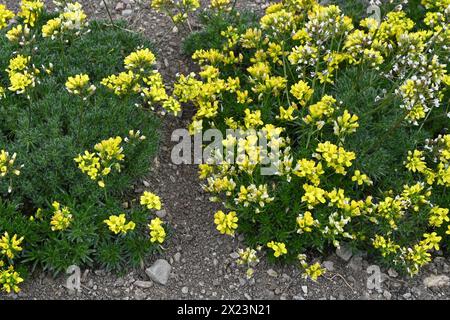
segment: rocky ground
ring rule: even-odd
[[[303,279],[296,266],[269,265],[264,258],[255,269],[255,276],[250,281],[245,278],[245,270],[235,265],[235,251],[243,246],[241,237],[232,238],[219,235],[214,226],[212,217],[217,208],[207,200],[208,196],[201,189],[194,165],[175,166],[170,162],[171,133],[174,129],[186,127],[190,115],[186,113],[180,118],[168,118],[164,121],[161,149],[147,178],[135,186],[135,191],[139,193],[146,188],[162,196],[165,208],[160,214],[173,227],[173,235],[165,245],[166,249],[162,255],[152,257],[145,267],[151,269],[146,273],[145,268],[131,271],[124,275],[111,274],[103,270],[81,270],[81,292],[73,292],[65,288],[67,275],[54,278],[49,274],[38,272],[25,282],[19,295],[0,296],[0,299],[196,299],[300,299],[448,299],[450,295],[450,258],[438,257],[416,277],[412,279],[401,277],[392,270],[382,270],[380,287],[371,290],[367,283],[374,283],[368,272],[369,263],[362,253],[353,254],[345,249],[330,255],[322,262],[328,270],[327,274],[316,282]],[[109,0],[108,4],[114,19],[127,19],[130,29],[144,34],[155,43],[160,62],[159,68],[169,83],[178,72],[187,72],[192,68],[187,57],[182,55],[180,47],[184,34],[175,31],[169,19],[150,10],[147,1],[127,0]],[[108,18],[102,0],[80,0],[91,17]],[[264,0],[238,0],[238,6],[261,13],[267,4]],[[17,6],[17,0],[0,0],[11,7]]]

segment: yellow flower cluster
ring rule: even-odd
[[[70,209],[66,206],[61,206],[60,202],[55,201],[52,203],[53,211],[53,215],[50,223],[52,232],[53,231],[63,231],[67,229],[70,225],[73,219],[73,215],[71,214]]]
[[[226,214],[221,210],[220,210],[215,213],[214,218],[214,222],[217,226],[217,230],[222,234],[226,234],[232,236],[234,236],[235,230],[236,230],[238,226],[237,221],[238,223],[238,217],[236,216],[236,212],[232,211],[227,214]]]
[[[30,29],[28,25],[24,25],[18,24],[18,25],[11,27],[11,28],[6,34],[7,39],[12,42],[17,42],[24,43],[26,38],[28,37],[30,33]]]
[[[445,135],[440,135],[435,139],[427,141],[427,145],[425,150],[418,150],[408,151],[408,155],[404,166],[410,171],[420,173],[425,180],[430,185],[438,185],[447,187],[450,186],[450,134]],[[431,159],[434,159],[433,164],[429,166],[426,160],[426,155]]]
[[[77,2],[72,3],[70,2],[63,7],[62,11],[58,17],[48,20],[46,24],[42,28],[42,37],[50,37],[54,40],[57,36],[61,36],[68,32],[72,32],[74,35],[78,35],[82,29],[88,26],[87,16],[83,10],[81,4]]]
[[[267,243],[267,247],[273,250],[273,254],[275,257],[279,257],[288,253],[287,252],[286,246],[283,242],[279,242],[271,241]]]
[[[6,292],[7,293],[11,293],[9,292],[13,291],[17,294],[20,290],[21,289],[17,286],[24,281],[20,276],[20,274],[16,271],[15,271],[13,266],[11,264],[7,269],[3,270],[2,268],[4,263],[0,260],[0,289]]]
[[[66,85],[66,89],[71,93],[83,97],[83,99],[87,99],[87,97],[91,95],[96,90],[95,86],[90,84],[89,81],[90,80],[88,75],[84,74],[79,74],[72,77],[68,77],[68,79],[65,85]]]
[[[134,70],[141,73],[147,71],[145,70],[150,70],[156,61],[154,54],[147,48],[145,48],[132,53],[125,58],[124,61],[125,68],[129,70]]]
[[[83,154],[78,155],[74,160],[78,163],[78,167],[82,172],[87,174],[92,180],[96,181],[101,188],[105,188],[105,177],[109,175],[113,169],[120,172],[121,168],[121,164],[124,160],[125,156],[123,153],[123,149],[121,145],[122,141],[121,136],[104,140],[94,146],[95,153],[92,153],[86,150]]]
[[[126,96],[132,94],[138,94],[142,96],[153,110],[155,103],[161,105],[163,109],[162,114],[169,113],[176,115],[181,111],[181,105],[175,98],[168,95],[161,75],[158,71],[153,69],[156,59],[154,55],[148,48],[143,49],[139,49],[129,54],[124,60],[124,67],[128,70],[106,77],[100,83],[109,89],[119,96]]]
[[[8,25],[9,20],[13,19],[15,16],[13,12],[9,10],[8,10],[6,6],[2,4],[0,4],[0,30],[4,28]]]
[[[248,279],[252,278],[253,274],[254,276],[254,271],[253,266],[257,265],[259,263],[259,259],[257,255],[257,251],[254,249],[247,247],[249,248],[243,249],[239,249],[238,253],[239,257],[237,259],[237,264],[240,265],[246,265],[247,267],[246,275]],[[260,251],[262,247],[258,247],[257,250]]]
[[[164,241],[166,237],[166,232],[163,226],[163,221],[159,218],[158,217],[151,220],[149,225],[148,226],[150,230],[150,240],[152,243],[156,242],[162,244]]]
[[[8,233],[9,232],[4,232],[3,236],[0,239],[0,252],[1,254],[6,256],[7,258],[12,260],[18,252],[22,251],[23,249],[21,246],[21,244],[24,239],[24,237],[20,237],[19,239],[15,233],[11,238]]]
[[[34,27],[37,21],[41,15],[44,7],[44,3],[40,0],[22,0],[21,2],[20,11],[18,14],[19,17],[23,18],[24,23],[29,25],[32,27]]]
[[[104,220],[104,222],[114,234],[120,234],[118,233],[125,234],[131,230],[131,231],[135,229],[136,224],[132,221],[127,222],[126,219],[125,214],[121,214],[119,215],[111,215],[108,219]]]
[[[150,3],[152,8],[157,11],[165,14],[170,17],[175,24],[183,23],[188,20],[190,12],[195,12],[200,6],[200,0],[151,0]]]
[[[151,192],[145,191],[141,197],[140,198],[140,204],[144,206],[148,209],[150,210],[154,209],[157,210],[161,210],[162,206],[161,202],[160,197]]]
[[[28,56],[24,56],[20,54],[10,60],[8,69],[6,69],[9,76],[10,83],[9,90],[18,94],[24,94],[30,87],[34,87],[36,80],[35,76],[40,73],[38,69],[30,65],[31,58]]]
[[[326,269],[322,267],[320,263],[318,262],[315,263],[310,265],[306,262],[306,258],[307,258],[305,254],[299,254],[298,257],[299,263],[300,261],[300,265],[304,270],[303,278],[309,278],[314,281],[315,281],[326,272]]]
[[[6,151],[1,149],[0,154],[0,177],[3,178],[10,174],[15,175],[20,175],[20,168],[16,167],[15,166],[15,162],[17,155],[15,152],[11,157],[10,154]]]
[[[9,178],[9,183],[8,192],[12,192],[12,177],[20,175],[20,170],[23,166],[24,165],[17,166],[15,163],[17,155],[15,152],[12,156],[8,152],[4,150],[0,150],[0,179]]]

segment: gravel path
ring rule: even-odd
[[[137,194],[148,188],[161,196],[166,210],[165,220],[172,226],[174,233],[165,244],[166,250],[160,257],[152,256],[145,266],[150,267],[156,259],[166,259],[172,267],[169,279],[165,286],[151,281],[143,270],[135,270],[121,276],[100,270],[82,270],[82,291],[74,293],[65,288],[66,276],[55,277],[39,271],[26,281],[18,295],[0,296],[1,299],[193,299],[361,299],[448,299],[450,295],[450,259],[439,257],[423,270],[421,274],[413,279],[399,277],[395,272],[382,270],[380,290],[369,290],[367,286],[369,265],[363,254],[357,254],[346,261],[334,253],[324,259],[329,272],[316,282],[302,279],[299,270],[294,266],[270,265],[264,259],[255,269],[255,275],[251,281],[245,279],[245,269],[236,266],[233,252],[243,246],[241,237],[232,238],[219,235],[214,226],[212,217],[217,207],[208,201],[208,195],[203,192],[199,184],[196,167],[192,165],[176,166],[170,162],[171,133],[174,129],[186,127],[190,117],[186,111],[181,118],[168,118],[164,119],[161,149],[147,178],[134,187]],[[174,31],[169,19],[150,10],[147,1],[127,0],[109,0],[109,5],[115,18],[125,18],[132,29],[142,33],[155,43],[160,58],[159,69],[170,84],[176,73],[187,72],[193,67],[187,58],[181,54],[182,35]],[[81,0],[90,16],[106,19],[107,15],[101,0]],[[264,0],[240,0],[237,5],[261,13],[267,4]],[[18,0],[0,0],[11,7],[16,7]]]

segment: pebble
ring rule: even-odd
[[[238,259],[240,257],[238,253],[236,252],[231,252],[229,256],[233,259]]]
[[[334,266],[334,262],[330,261],[325,261],[322,263],[323,267],[327,269],[327,271],[333,271],[335,270]]]
[[[143,281],[139,280],[134,282],[134,285],[140,288],[147,289],[152,287],[153,286],[153,282],[151,281]]]
[[[278,273],[272,269],[268,269],[270,270],[267,270],[267,274],[272,277],[278,277]]]
[[[167,284],[171,270],[171,266],[168,261],[167,261],[163,259],[158,259],[153,265],[145,270],[146,274],[154,281],[160,284],[165,285]]]
[[[393,269],[392,268],[388,269],[388,275],[393,278],[394,278],[398,277],[398,273]]]
[[[385,290],[384,289],[383,296],[388,300],[390,300],[392,297],[392,295],[389,291]]]
[[[133,12],[134,11],[130,9],[126,9],[122,11],[122,15],[125,16],[130,16]]]
[[[304,294],[307,295],[308,293],[308,287],[306,286],[302,286],[301,288]]]
[[[160,210],[156,211],[156,215],[160,218],[162,218],[166,217],[167,214],[165,209]]]
[[[413,295],[409,292],[406,293],[402,296],[406,299],[410,299],[412,296]]]
[[[181,254],[182,253],[178,252],[174,254],[174,258],[175,262],[179,263],[181,259]]]
[[[450,279],[448,276],[444,275],[433,275],[426,277],[423,281],[424,285],[428,288],[439,288],[443,287],[448,286],[450,285]]]
[[[350,261],[348,265],[353,271],[358,272],[362,270],[362,267],[363,261],[362,257],[358,256],[353,256]]]
[[[344,244],[343,244],[337,249],[336,250],[336,255],[345,261],[349,261],[353,254],[351,249],[348,245]]]
[[[188,294],[189,290],[190,289],[186,286],[184,286],[181,290],[182,294]]]

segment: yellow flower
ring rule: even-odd
[[[42,35],[44,38],[49,37],[56,36],[60,31],[62,22],[61,18],[55,18],[47,21],[47,22],[42,28]]]
[[[315,226],[319,226],[319,221],[315,220],[310,211],[306,211],[304,214],[300,214],[296,219],[298,227],[297,233],[310,232],[312,231],[312,227]]]
[[[442,239],[442,237],[437,235],[436,231],[431,233],[426,233],[422,236],[424,236],[424,240],[421,241],[420,244],[421,245],[429,250],[433,249],[438,250],[439,250],[439,244]]]
[[[114,138],[110,138],[106,140],[103,140],[95,145],[94,148],[98,153],[101,160],[105,162],[109,162],[113,160],[123,161],[125,157],[123,153],[123,149],[121,146],[122,138],[118,136]]]
[[[14,18],[14,14],[12,11],[8,10],[6,6],[2,4],[0,4],[0,30],[4,28],[8,25],[9,20],[13,19]]]
[[[359,126],[358,122],[357,122],[359,118],[355,114],[351,115],[347,110],[345,110],[342,116],[337,117],[337,119],[334,123],[334,134],[340,137],[347,134],[351,133],[356,132],[356,130]]]
[[[125,214],[120,214],[119,216],[115,215],[111,215],[108,220],[104,220],[104,223],[108,225],[109,229],[115,234],[119,234],[120,233],[125,234],[130,230],[134,230],[135,226],[136,226],[134,222],[132,221],[126,222]]]
[[[138,77],[133,71],[129,70],[128,72],[122,72],[117,75],[112,75],[102,80],[101,84],[114,91],[115,94],[120,96],[138,92],[140,88],[137,82]]]
[[[319,154],[315,156],[319,159],[323,158],[329,167],[335,169],[336,173],[340,174],[345,175],[346,173],[345,167],[350,167],[352,164],[352,162],[356,157],[355,153],[346,151],[343,147],[339,147],[333,144],[328,141],[324,143],[319,143],[316,150]]]
[[[221,10],[227,9],[227,7],[230,3],[230,0],[211,0],[210,2],[210,6],[212,9]]]
[[[18,13],[18,16],[24,19],[24,23],[28,24],[32,27],[34,27],[37,20],[40,16],[44,7],[44,3],[42,1],[38,0],[22,0],[20,9],[22,10]]]
[[[11,238],[8,233],[9,232],[4,232],[3,236],[0,239],[0,252],[4,255],[9,259],[14,259],[16,253],[22,251],[22,247],[20,246],[24,238],[24,237],[19,238],[18,239],[16,234],[14,234]]]
[[[72,77],[68,77],[68,79],[65,85],[66,85],[66,89],[71,93],[77,95],[85,96],[85,97],[89,95],[96,90],[95,86],[93,85],[89,85],[89,76],[85,74],[79,74]]]
[[[308,277],[312,280],[315,281],[326,272],[326,269],[321,267],[321,264],[317,262],[305,268],[305,270],[304,277]]]
[[[10,85],[8,88],[9,90],[18,94],[22,94],[25,93],[26,89],[31,86],[32,87],[36,86],[35,85],[35,79],[33,75],[25,71],[24,73],[16,72],[10,74]]]
[[[13,266],[9,266],[9,268],[5,270],[0,270],[0,289],[1,289],[7,293],[9,293],[13,290],[17,294],[20,290],[18,284],[22,283],[23,279],[21,278],[19,273],[15,271]]]
[[[363,174],[359,171],[361,170],[355,170],[354,174],[352,177],[352,181],[358,182],[356,183],[359,185],[367,184],[370,185],[372,184],[372,182],[369,177],[365,174]]]
[[[278,119],[288,121],[292,121],[298,118],[296,117],[298,116],[293,116],[294,111],[298,110],[297,109],[297,107],[293,105],[291,105],[286,109],[280,105],[279,110],[280,114],[281,115],[277,116]]]
[[[162,205],[161,202],[160,197],[150,192],[147,191],[146,190],[140,198],[140,204],[147,207],[147,209],[152,209],[161,210]]]
[[[21,165],[20,167],[16,167],[14,166],[17,155],[15,152],[11,157],[8,151],[2,150],[0,150],[0,178],[2,178],[10,174],[16,175],[16,176],[20,175],[20,171]]]
[[[282,242],[278,242],[270,241],[272,242],[267,243],[267,247],[272,249],[274,251],[274,255],[275,257],[279,257],[282,255],[287,254],[287,250],[285,244]]]
[[[148,49],[141,49],[131,53],[124,60],[124,64],[126,69],[142,72],[145,71],[149,71],[150,69],[156,61],[155,55]]]
[[[18,42],[21,37],[26,37],[29,35],[30,31],[29,27],[27,25],[23,25],[19,24],[19,25],[13,27],[6,33],[6,37],[7,37],[9,41],[14,42]]]
[[[250,109],[245,109],[244,113],[245,111],[244,123],[247,129],[254,128],[264,124],[262,120],[261,119],[261,112],[260,110],[256,110],[252,112]]]
[[[327,192],[322,189],[308,184],[303,184],[303,189],[305,190],[305,194],[301,197],[302,202],[306,202],[307,203],[309,208],[311,208],[320,203],[325,203],[326,201],[325,197],[326,193]]]
[[[50,223],[51,225],[51,230],[54,231],[62,231],[66,229],[70,226],[70,224],[73,219],[73,217],[68,207],[64,206],[61,207],[60,203],[54,201],[52,205],[53,209],[53,216]]]
[[[409,171],[416,172],[424,172],[427,168],[425,160],[425,158],[423,155],[423,151],[416,150],[412,151],[414,152],[408,151],[407,161],[405,162],[405,166]]]
[[[309,85],[305,82],[301,80],[295,84],[291,86],[290,92],[299,102],[302,106],[305,106],[306,104],[311,98],[314,92],[314,91],[311,87],[310,89]]]
[[[214,222],[217,226],[217,230],[222,234],[226,234],[232,236],[234,235],[234,233],[238,226],[237,221],[238,223],[238,217],[236,216],[236,212],[232,211],[227,214],[224,213],[224,212],[220,210],[215,213],[214,218]]]
[[[148,226],[150,230],[151,242],[156,242],[163,243],[165,239],[166,235],[165,229],[162,227],[163,222],[160,218],[156,218],[152,220]]]

